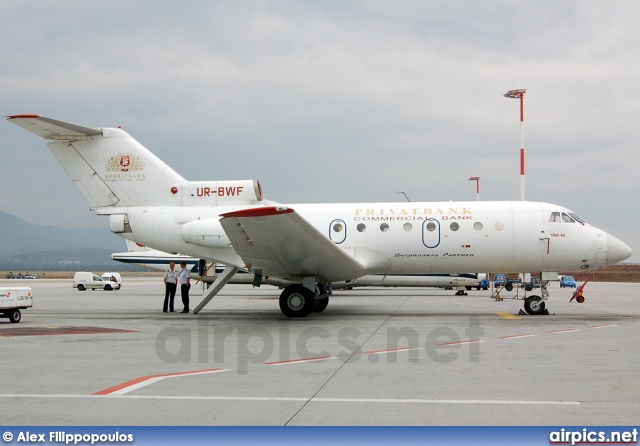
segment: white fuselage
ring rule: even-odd
[[[460,273],[471,271],[501,272],[546,271],[575,271],[595,269],[610,264],[609,251],[616,248],[619,241],[598,228],[575,221],[550,221],[553,213],[571,213],[566,209],[553,204],[530,202],[446,202],[424,203],[401,203],[323,204],[287,204],[339,247],[352,252],[363,248],[380,256],[375,273],[397,274]],[[167,252],[178,252],[220,263],[244,267],[243,262],[236,254],[218,221],[220,214],[248,206],[229,206],[170,207],[131,207],[126,210],[132,233],[120,235],[133,241]],[[193,229],[194,222],[201,226],[187,235],[184,228]],[[261,206],[274,203],[262,202]]]

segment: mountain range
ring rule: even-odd
[[[120,252],[126,250],[124,240],[110,232],[108,228],[79,228],[67,229],[49,225],[39,225],[31,224],[15,216],[0,211],[0,270],[21,271],[30,271],[51,269],[62,270],[94,269],[131,270],[130,266],[110,260],[111,252]]]

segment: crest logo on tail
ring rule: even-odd
[[[144,171],[145,169],[145,164],[142,158],[129,153],[118,153],[118,154],[109,158],[108,159],[105,165],[106,172],[103,179],[106,181],[116,181],[120,182],[127,181],[142,181],[146,180]]]
[[[118,153],[117,155],[109,158],[104,168],[108,171],[118,172],[141,171],[145,169],[145,165],[141,157],[135,156],[125,153]]]

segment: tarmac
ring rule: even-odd
[[[69,280],[0,280],[0,286],[31,286],[34,294],[34,307],[23,311],[21,323],[13,324],[0,318],[0,353],[3,363],[0,384],[0,415],[5,425],[121,426],[212,425],[480,425],[635,425],[640,417],[640,283],[587,283],[584,303],[569,302],[574,289],[560,289],[558,283],[551,284],[546,316],[517,315],[524,304],[514,292],[502,294],[503,302],[490,299],[491,291],[469,291],[469,296],[454,296],[454,291],[428,288],[365,288],[335,292],[326,311],[299,319],[287,319],[278,308],[278,288],[229,285],[198,314],[162,313],[164,290],[161,277],[124,278],[121,291],[76,291]],[[199,284],[191,288],[191,309],[200,302],[203,289]],[[180,296],[176,297],[175,310],[182,310]]]

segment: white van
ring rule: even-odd
[[[105,280],[99,276],[96,275],[91,272],[76,272],[74,276],[73,287],[78,289],[79,291],[83,291],[89,288],[93,290],[97,289],[101,289],[109,291],[115,289],[119,289],[120,285],[109,280]]]
[[[116,272],[104,272],[101,277],[103,280],[110,281],[117,284],[117,288],[114,288],[117,290],[121,288],[122,284],[122,279],[120,273]]]

